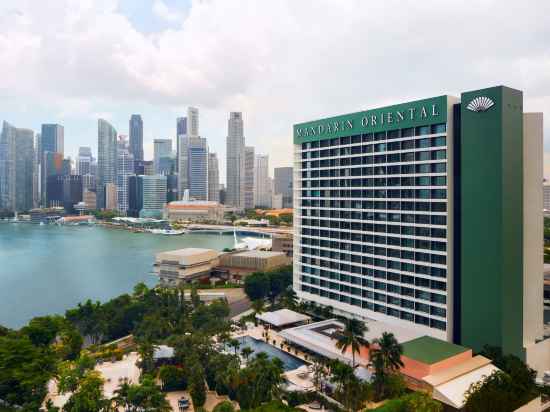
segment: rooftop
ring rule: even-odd
[[[255,315],[257,319],[278,327],[282,326],[296,323],[301,322],[306,322],[312,319],[311,317],[288,309],[281,309],[279,310]]]
[[[469,350],[468,348],[454,344],[428,336],[423,336],[418,338],[402,343],[403,349],[403,355],[409,358],[428,364],[433,364]]]
[[[199,209],[219,207],[222,206],[220,203],[213,201],[196,201],[190,200],[188,201],[184,200],[179,201],[174,201],[167,204],[166,207],[170,209]]]
[[[209,261],[218,257],[220,253],[217,251],[212,249],[198,248],[186,248],[182,249],[157,253],[156,258],[157,261],[162,260],[177,260],[180,264],[185,265],[189,265]]]
[[[262,258],[266,258],[280,256],[285,256],[287,255],[283,252],[262,251],[256,250],[252,250],[250,251],[246,251],[237,253],[232,256],[236,256],[245,257]]]

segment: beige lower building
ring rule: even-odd
[[[118,205],[117,188],[115,184],[113,183],[107,183],[105,186],[105,209],[108,210],[116,210]]]
[[[156,254],[154,269],[159,278],[162,285],[175,286],[181,283],[190,283],[204,277],[209,277],[212,269],[219,264],[219,252],[211,249],[192,248],[183,249],[164,252]]]
[[[171,202],[165,206],[165,218],[171,221],[210,221],[219,223],[223,223],[224,217],[224,206],[217,202],[211,201],[189,201],[184,200]]]
[[[249,251],[225,254],[220,257],[220,265],[224,267],[233,268],[245,269],[253,271],[267,271],[276,269],[283,266],[291,264],[290,259],[282,252],[273,252],[252,250],[254,251]]]
[[[279,234],[275,234],[272,238],[272,251],[277,252],[282,252],[286,254],[286,256],[291,257],[293,256],[293,238],[292,234],[287,234],[283,235]]]

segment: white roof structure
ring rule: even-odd
[[[311,317],[288,309],[280,309],[280,310],[258,314],[256,314],[256,318],[262,321],[270,324],[276,327],[280,327],[301,322],[307,322],[311,320]]]
[[[174,348],[170,347],[166,345],[160,345],[155,347],[153,357],[155,360],[162,359],[170,359],[174,357]]]
[[[432,397],[438,400],[457,409],[462,408],[466,400],[465,395],[471,384],[475,383],[490,375],[495,371],[499,370],[496,366],[492,365],[490,360],[482,356],[478,355],[465,362],[450,368],[444,370],[438,373],[426,376],[423,380],[428,383],[433,387]]]
[[[336,346],[336,341],[330,336],[338,329],[343,329],[345,325],[335,319],[330,319],[323,321],[299,326],[281,331],[279,335],[289,341],[297,344],[330,359],[337,359],[343,362],[352,363],[352,357],[350,353],[343,353]],[[402,343],[415,339],[424,335],[422,330],[409,329],[393,324],[369,319],[366,323],[368,327],[368,331],[364,334],[364,338],[370,341],[381,336],[383,332],[392,332],[399,342]]]

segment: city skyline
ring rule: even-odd
[[[366,4],[352,3],[338,7],[328,1],[314,10],[308,3],[282,2],[261,6],[245,1],[239,9],[223,2],[145,1],[138,6],[127,0],[100,2],[86,6],[62,1],[53,6],[7,0],[0,5],[0,19],[9,30],[2,32],[0,53],[3,63],[3,119],[22,128],[38,131],[41,123],[59,123],[65,126],[66,154],[75,157],[79,146],[92,146],[97,153],[95,124],[98,118],[105,118],[123,134],[128,134],[128,119],[132,113],[141,113],[144,123],[144,148],[147,159],[152,157],[154,138],[175,138],[175,119],[184,115],[188,105],[201,108],[201,130],[220,159],[220,179],[225,180],[225,125],[228,111],[242,111],[245,117],[248,145],[266,148],[272,167],[290,166],[291,134],[290,125],[312,118],[381,106],[398,98],[410,100],[442,92],[455,95],[460,91],[491,84],[507,84],[526,91],[526,110],[548,111],[550,107],[549,73],[544,55],[549,29],[544,17],[550,12],[548,2],[538,1],[526,11],[518,3],[487,1],[473,13],[458,2],[410,4],[396,3],[385,8],[374,8]],[[318,21],[347,21],[346,31],[330,24],[321,31],[296,29],[312,18]],[[389,18],[395,30],[390,39],[378,25]],[[446,32],[450,20],[460,29],[436,37],[435,32]],[[478,44],[480,38],[487,47],[462,47],[466,44]],[[45,17],[52,23],[48,29],[39,24]],[[354,64],[346,64],[350,56],[355,56]],[[488,46],[506,44],[506,49]],[[73,17],[83,24],[71,24]],[[61,38],[54,33],[68,33]],[[241,29],[235,32],[235,21]]]

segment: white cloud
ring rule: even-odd
[[[294,122],[390,103],[500,84],[523,89],[529,110],[547,110],[550,106],[550,27],[548,20],[550,4],[547,0],[532,1],[529,7],[515,1],[482,0],[473,7],[465,7],[463,0],[408,2],[393,0],[375,3],[356,0],[340,1],[335,0],[259,2],[255,0],[230,1],[222,0],[195,1],[185,15],[158,0],[153,3],[153,13],[167,21],[182,21],[177,27],[153,34],[142,34],[118,11],[116,0],[92,1],[61,0],[54,2],[4,0],[0,6],[0,106],[12,108],[14,99],[49,107],[66,117],[129,108],[141,104],[174,112],[189,104],[201,108],[201,129],[206,136],[221,140],[226,134],[227,111],[238,110],[245,112],[247,141],[270,155],[274,166],[291,164],[291,127]],[[153,131],[154,135],[168,135],[174,126],[170,123]],[[223,141],[217,148],[223,159]]]
[[[152,10],[155,15],[163,20],[170,22],[181,22],[184,17],[183,13],[174,9],[168,7],[163,0],[154,0]]]

